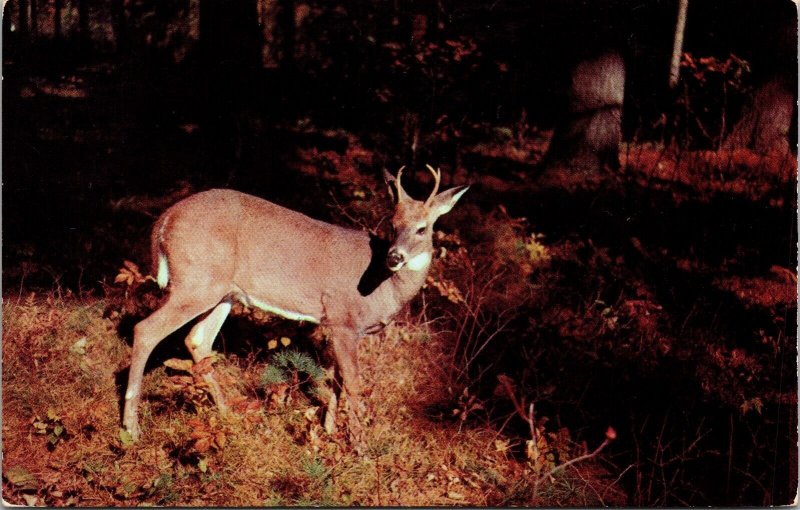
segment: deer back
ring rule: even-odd
[[[350,322],[357,326],[385,318],[399,309],[397,284],[403,287],[404,280],[389,273],[376,275],[378,283],[366,292],[362,283],[369,268],[385,264],[367,233],[326,223],[259,198],[230,190],[210,190],[192,196],[176,204],[164,213],[154,229],[154,245],[159,256],[167,260],[170,285],[203,288],[211,284],[227,286],[229,292],[248,304],[296,318],[293,314],[318,322],[325,319],[339,323]],[[419,289],[420,281],[410,297]]]

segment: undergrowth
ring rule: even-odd
[[[143,439],[134,444],[120,430],[120,406],[130,348],[117,332],[118,319],[103,318],[108,302],[94,298],[40,296],[32,294],[22,299],[6,298],[3,307],[4,497],[8,502],[56,506],[177,505],[257,506],[272,505],[476,505],[529,504],[533,493],[520,487],[519,481],[530,476],[527,469],[497,444],[498,434],[489,427],[459,427],[457,423],[430,418],[429,405],[445,401],[448,390],[441,363],[447,350],[442,337],[423,324],[406,323],[390,327],[384,335],[368,337],[362,344],[363,370],[374,420],[366,432],[367,454],[357,457],[343,436],[326,436],[321,426],[314,394],[295,391],[294,398],[272,406],[258,384],[277,385],[302,376],[322,382],[326,372],[306,353],[282,346],[255,360],[228,353],[215,363],[216,368],[229,376],[258,381],[232,402],[234,413],[222,418],[206,398],[180,404],[192,387],[177,387],[173,381],[184,373],[183,361],[170,358],[146,373],[142,411]],[[555,499],[571,501],[563,491]]]

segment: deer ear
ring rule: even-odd
[[[469,186],[459,186],[439,193],[434,199],[431,205],[431,210],[435,217],[441,216],[449,212],[461,197],[469,188]]]
[[[396,178],[384,168],[383,171],[383,176],[390,196],[393,202],[397,202],[398,198],[398,195],[395,190],[397,185]]]

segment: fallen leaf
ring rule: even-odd
[[[26,469],[20,466],[16,466],[6,470],[5,476],[11,483],[18,487],[25,488],[36,488],[36,478]]]
[[[125,429],[120,429],[119,434],[119,438],[122,444],[126,446],[131,446],[134,442],[133,438],[129,431]]]
[[[504,453],[508,452],[509,448],[509,441],[507,440],[499,440],[499,439],[494,441],[494,444],[496,451],[503,453]]]
[[[79,355],[86,355],[87,337],[83,337],[70,346],[70,352]]]
[[[192,360],[187,359],[183,359],[171,358],[163,362],[164,366],[180,371],[191,372],[193,364]]]
[[[315,421],[316,414],[319,407],[310,407],[304,412],[304,416],[307,421],[311,422]]]
[[[212,355],[202,359],[201,361],[195,364],[191,368],[191,372],[196,375],[202,376],[213,371],[213,364],[216,360],[216,356]]]
[[[217,432],[215,435],[215,441],[218,446],[220,449],[224,448],[224,447],[226,443],[226,435],[222,432]]]
[[[198,452],[203,453],[209,450],[210,446],[210,442],[208,437],[203,437],[205,438],[198,439],[195,443],[194,447]]]

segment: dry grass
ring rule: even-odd
[[[100,506],[121,505],[239,506],[310,505],[415,505],[587,504],[600,501],[598,492],[579,478],[590,476],[585,472],[566,473],[533,498],[531,473],[524,464],[494,447],[498,434],[492,427],[467,427],[454,421],[428,418],[427,409],[452,400],[453,389],[447,387],[445,341],[422,325],[393,326],[381,336],[368,337],[362,344],[361,356],[371,418],[367,431],[367,455],[357,456],[343,439],[343,432],[330,438],[322,430],[313,401],[300,394],[286,406],[271,407],[247,384],[240,385],[247,398],[239,401],[240,412],[222,419],[197,388],[193,392],[170,383],[175,372],[162,366],[147,373],[142,418],[145,434],[138,444],[127,444],[119,431],[121,376],[129,362],[130,347],[117,335],[115,322],[102,316],[105,300],[30,296],[6,299],[3,306],[3,447],[4,499],[13,503],[28,504]],[[244,381],[255,381],[262,366],[231,355],[216,365],[226,374]]]

